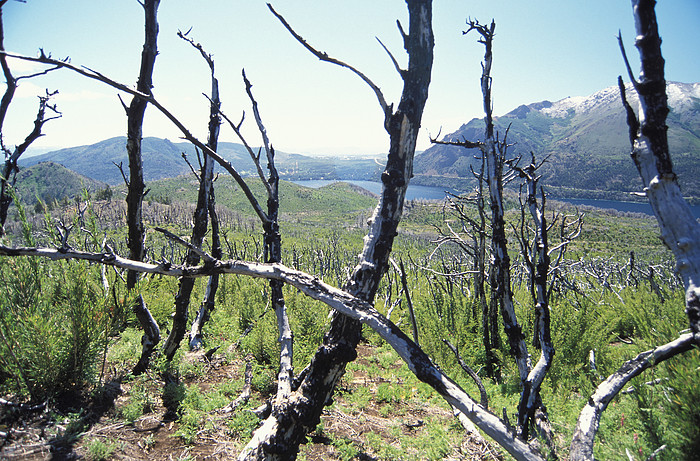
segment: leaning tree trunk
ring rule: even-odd
[[[382,194],[370,222],[370,226],[359,261],[345,287],[350,294],[369,302],[373,300],[381,279],[388,267],[389,257],[402,213],[406,189],[412,174],[416,141],[427,96],[433,57],[432,9],[430,0],[407,0],[410,19],[409,34],[402,34],[409,59],[408,69],[401,72],[404,84],[401,100],[395,113],[384,101],[380,91],[373,86],[385,114],[385,128],[390,136],[390,149],[386,166],[382,176]],[[323,408],[330,400],[336,384],[344,373],[346,364],[356,358],[356,347],[360,339],[361,323],[343,315],[334,313],[330,327],[321,346],[308,366],[295,381],[292,392],[285,405],[279,405],[240,455],[239,459],[271,459],[286,460],[295,458],[300,444],[319,422]]]
[[[143,121],[148,102],[144,97],[134,96],[128,108],[127,152],[129,161],[129,176],[127,198],[126,196],[129,258],[141,262],[144,257],[144,228],[142,218],[142,206],[145,188],[141,147]],[[142,53],[139,77],[137,83],[137,89],[140,93],[151,95],[152,77],[157,51],[157,36],[158,32],[157,11],[160,0],[146,0],[142,5],[145,12],[145,41]],[[136,375],[146,370],[153,350],[160,340],[160,330],[147,308],[140,294],[135,302],[133,309],[144,331],[142,342],[142,355],[133,371]],[[139,274],[135,271],[127,271],[127,289],[131,290],[136,287]]]

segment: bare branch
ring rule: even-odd
[[[201,181],[199,174],[196,171],[189,160],[186,153],[185,152],[181,152],[181,156],[192,172],[197,180]]]
[[[165,229],[159,227],[155,227],[154,230],[160,232],[170,239],[186,247],[191,251],[195,253],[205,261],[205,263],[213,263],[217,261],[216,259],[201,249],[193,245],[180,237]]]
[[[258,108],[258,104],[252,93],[252,85],[246,76],[245,70],[242,70],[242,77],[244,81],[247,94],[251,102],[254,116],[258,129],[262,137],[263,142],[263,146],[265,150],[268,162],[268,168],[270,172],[271,180],[272,181],[277,182],[278,174],[275,166],[274,157],[274,151],[271,146],[270,141],[268,137],[266,128],[263,124],[261,116]],[[273,190],[276,186],[276,184],[271,184]],[[258,154],[256,163],[259,163],[259,156]],[[264,182],[270,182],[270,181],[266,181],[263,179]]]
[[[688,350],[694,346],[693,333],[685,333],[675,340],[651,350],[645,351],[625,363],[614,373],[598,386],[595,392],[588,400],[587,404],[581,412],[577,422],[570,450],[571,460],[593,460],[593,447],[594,439],[599,427],[600,418],[610,402],[623,388],[625,384],[645,370]]]
[[[118,165],[116,162],[112,162],[119,170],[122,176],[124,182],[127,187],[128,187],[129,183],[129,181],[123,168],[123,162],[120,162]]]
[[[318,51],[304,40],[300,35],[296,33],[283,17],[275,11],[269,2],[267,5],[274,16],[278,18],[283,25],[298,42],[319,59],[348,69],[362,79],[374,91],[386,120],[392,112],[392,107],[388,105],[379,87],[370,80],[364,73],[340,60],[330,57],[327,53]]]
[[[405,70],[402,69],[393,55],[390,51],[383,43],[378,37],[375,37],[379,43],[389,56],[392,61],[393,64],[398,73],[403,77],[405,74]]]
[[[462,368],[472,379],[475,383],[479,389],[480,393],[480,404],[483,408],[488,409],[488,395],[482,381],[476,372],[470,367],[464,361],[461,357],[457,348],[447,339],[443,338],[443,342],[453,353],[458,361],[459,364]]]
[[[631,106],[627,99],[625,85],[621,76],[618,76],[618,86],[620,90],[621,99],[626,113],[627,119],[627,123],[629,130],[629,135],[630,143],[633,145],[638,135],[640,124],[634,110]]]
[[[618,42],[623,58],[629,77],[635,88],[639,87],[638,86],[638,82],[636,80],[630,65],[622,39],[620,30],[617,37]]]
[[[192,28],[191,28],[185,33],[181,33],[183,32],[178,29],[177,36],[189,43],[196,49],[199,51],[202,56],[209,66],[212,73],[214,72],[214,61],[212,55],[206,52],[203,47],[200,43],[197,43],[191,38],[187,36],[191,32]]]
[[[239,124],[234,124],[230,118],[219,108],[219,113],[223,120],[227,122],[242,143],[248,153],[253,161],[260,179],[266,189],[268,196],[272,193],[270,186],[265,178],[265,176],[259,161],[259,155],[256,154],[243,135],[241,131],[241,127],[244,120],[244,113]]]

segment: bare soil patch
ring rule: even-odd
[[[165,405],[162,398],[153,399],[144,414],[130,423],[124,420],[120,410],[129,400],[134,384],[114,376],[97,397],[73,396],[36,411],[28,411],[6,407],[0,408],[0,460],[48,460],[101,459],[130,460],[233,460],[247,441],[233,433],[227,423],[236,413],[207,412],[205,423],[194,437],[193,443],[186,444],[178,434],[180,424],[177,413]],[[299,459],[326,461],[352,459],[365,460],[396,459],[386,453],[403,453],[400,459],[427,459],[435,457],[421,452],[419,440],[429,440],[437,424],[444,431],[451,434],[452,444],[441,448],[445,455],[437,459],[502,459],[501,455],[491,446],[473,440],[462,431],[451,412],[446,407],[410,399],[389,401],[377,399],[377,390],[381,384],[403,385],[375,374],[378,366],[372,358],[378,349],[368,345],[361,345],[358,352],[358,366],[348,375],[336,396],[334,405],[324,411],[322,423],[301,448]],[[201,393],[207,393],[222,382],[243,381],[244,359],[226,359],[224,354],[214,355],[210,361],[196,353],[186,355],[186,360],[205,362],[204,372],[195,376],[179,379],[181,384],[198,387]],[[146,387],[155,395],[162,396],[168,377],[150,375]],[[367,398],[359,405],[355,392],[364,392]],[[265,399],[254,392],[250,400]],[[389,369],[401,364],[389,364]]]

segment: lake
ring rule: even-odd
[[[582,199],[557,199],[557,200],[577,205],[591,206],[606,209],[613,209],[624,212],[635,212],[649,215],[653,215],[651,207],[648,203],[629,202],[606,200]],[[692,216],[696,219],[700,218],[700,206],[690,206]]]
[[[607,200],[585,199],[556,199],[556,200],[577,205],[590,206],[605,209],[612,209],[623,212],[633,212],[653,215],[650,204],[646,203],[631,202]],[[446,195],[446,191],[444,188],[414,185],[409,185],[406,195],[407,200],[423,199],[438,200],[442,200]],[[352,180],[342,180],[342,182],[350,183],[361,187],[375,194],[380,194],[381,190],[381,183],[372,181]],[[318,188],[336,182],[335,180],[304,180],[302,181],[292,181],[296,184],[312,188]],[[700,206],[690,206],[691,212],[696,219],[700,218]],[[455,190],[447,189],[448,192],[457,193]]]

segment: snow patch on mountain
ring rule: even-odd
[[[670,107],[676,110],[685,110],[691,108],[700,102],[700,83],[689,83],[691,84],[671,82],[667,84],[667,94]]]
[[[618,86],[606,88],[587,97],[582,96],[568,97],[553,103],[550,107],[540,109],[541,113],[554,118],[564,118],[570,115],[572,110],[575,115],[585,114],[594,108],[600,108],[607,105],[615,104],[621,106],[621,101]],[[693,83],[689,84],[676,82],[667,82],[667,91],[669,106],[673,109],[684,110],[692,107],[700,102],[700,83]],[[634,108],[638,103],[638,98],[631,84],[627,84],[628,97]]]

